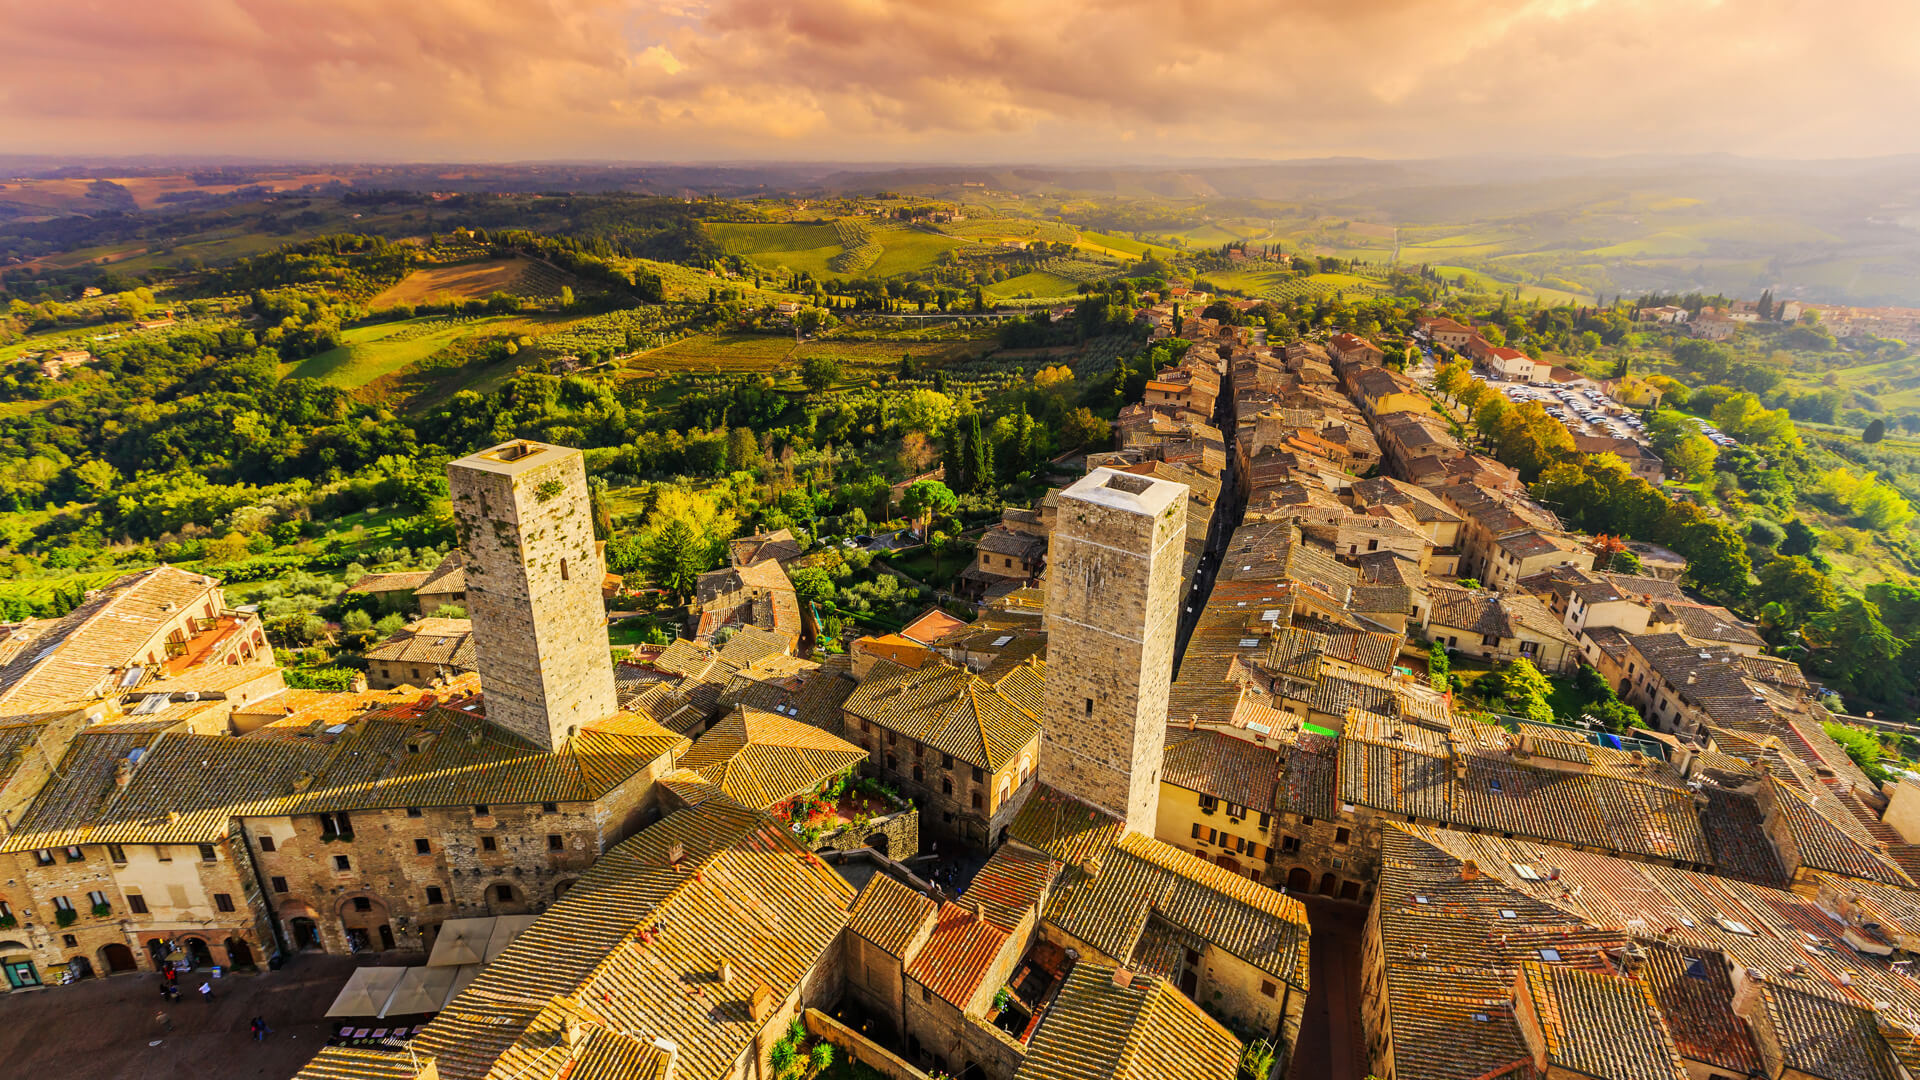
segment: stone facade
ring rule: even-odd
[[[578,451],[521,439],[450,463],[450,493],[465,556],[466,599],[490,720],[546,749],[556,747],[580,726],[619,711],[600,590],[605,568],[595,548],[583,458]]]
[[[1102,468],[1063,491],[1050,547],[1046,621],[1050,662],[1046,688],[1041,779],[1050,786],[1117,815],[1135,832],[1154,833],[1173,652],[1180,607],[1187,486]]]
[[[895,859],[908,859],[920,853],[919,811],[913,807],[874,819],[861,829],[855,829],[850,825],[823,837],[813,848],[817,851],[852,851],[867,847]]]

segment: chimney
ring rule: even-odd
[[[565,1043],[571,1054],[577,1055],[587,1040],[588,1034],[586,1023],[577,1015],[569,1013],[564,1019],[563,1031]]]
[[[1131,988],[1135,973],[1124,967],[1113,970],[1112,981],[1116,987]]]
[[[728,986],[732,982],[734,971],[732,959],[723,957],[718,962],[716,974],[717,981],[723,986]]]
[[[131,761],[123,758],[116,764],[115,781],[117,787],[124,788],[130,783],[133,773],[133,766]]]
[[[1686,684],[1690,686],[1697,684],[1698,680],[1697,672],[1691,670],[1686,677]]]
[[[676,841],[669,845],[666,855],[668,865],[675,868],[679,868],[686,858],[685,848],[683,843]]]
[[[755,986],[750,1001],[751,1015],[756,1023],[764,1023],[776,1010],[776,1003],[772,989],[763,982]]]
[[[171,810],[167,812],[167,819],[170,825],[178,825],[183,818],[179,811]]]
[[[679,1051],[677,1043],[665,1037],[655,1037],[652,1041],[653,1048],[665,1058],[665,1063],[658,1075],[658,1080],[677,1080],[677,1070]]]

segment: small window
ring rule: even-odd
[[[418,818],[422,817],[422,812],[420,808],[416,807],[406,807],[406,816],[410,818]]]
[[[983,795],[979,792],[974,792],[971,796],[971,805],[974,810],[984,810],[984,802]]]
[[[270,836],[263,835],[259,839],[259,847],[262,852],[274,852],[276,848],[275,840]]]
[[[289,891],[288,883],[286,878],[282,876],[275,876],[271,878],[271,884],[272,890],[276,893],[285,893]]]
[[[565,849],[564,837],[560,834],[549,834],[547,837],[547,846],[550,851],[561,851]]]
[[[507,884],[499,884],[494,887],[496,899],[501,902],[511,902],[513,899],[513,894],[512,887]]]
[[[984,771],[979,767],[973,767],[971,770],[971,778],[974,783],[981,783],[984,779]]]
[[[54,863],[55,859],[51,849],[39,849],[35,851],[36,860],[39,865],[50,865]]]
[[[1274,999],[1277,995],[1277,985],[1271,981],[1263,980],[1261,984],[1260,990],[1263,996]]]
[[[414,842],[416,853],[421,854],[430,854],[432,850],[430,840],[426,838],[416,838]]]
[[[490,815],[490,807],[486,804],[475,804],[473,807],[473,813],[477,816],[486,816]]]
[[[497,842],[495,837],[491,836],[483,836],[481,839],[482,850],[492,852],[497,850]]]
[[[137,914],[147,914],[149,910],[143,896],[136,893],[128,893],[127,898],[130,912]]]
[[[443,893],[440,887],[436,886],[428,886],[425,891],[426,901],[429,905],[438,905],[444,903]]]
[[[1342,827],[1336,829],[1335,843],[1343,845],[1349,843],[1351,838],[1351,832],[1349,828]]]
[[[168,862],[172,861],[170,850],[166,845],[155,845],[155,853],[157,861],[164,862]]]
[[[123,847],[116,844],[108,844],[107,849],[111,861],[119,865],[125,865],[127,861]]]
[[[202,862],[212,862],[217,861],[217,853],[214,845],[208,844],[198,845],[200,858]]]
[[[1195,839],[1199,839],[1201,834],[1201,825],[1195,822],[1191,827],[1191,838]]]
[[[351,870],[350,858],[345,855],[335,855],[333,859],[334,868],[338,871],[347,871]]]
[[[1084,710],[1086,717],[1093,717],[1094,703],[1092,698],[1083,699],[1084,703]]]
[[[953,759],[950,754],[942,753],[941,767],[944,769],[953,769]]]
[[[1538,951],[1541,958],[1544,962],[1554,963],[1561,962],[1562,956],[1557,950],[1550,948],[1543,948]]]
[[[71,863],[85,861],[84,853],[80,847],[76,846],[70,846],[65,849],[65,857],[67,862]]]
[[[952,781],[950,777],[942,777],[941,782],[942,793],[949,796],[953,794],[954,790]]]
[[[568,561],[564,557],[559,560],[560,575],[563,580],[570,580]]]
[[[559,809],[557,803],[549,802],[542,803],[542,811],[545,813],[556,813]]]
[[[233,901],[229,894],[222,893],[214,894],[216,908],[222,912],[233,912],[235,909]]]
[[[932,995],[929,988],[923,986],[921,989],[923,1003],[930,1003]]]
[[[354,898],[353,903],[354,910],[361,912],[370,912],[372,909],[372,904],[370,898],[362,896]]]
[[[77,936],[73,934],[62,934],[63,945],[70,948],[78,946]]]
[[[88,900],[95,909],[107,906],[108,902],[107,898],[104,892],[96,890],[88,892]]]
[[[52,899],[57,911],[64,912],[71,912],[74,910],[71,902],[66,896],[57,896]]]

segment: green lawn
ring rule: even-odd
[[[875,230],[871,237],[883,246],[884,252],[877,262],[859,275],[880,278],[929,269],[940,255],[961,245],[960,241],[941,234],[914,229]]]
[[[830,224],[811,224],[710,223],[707,228],[724,251],[748,257],[755,263],[768,268],[784,267],[791,270],[808,272],[818,277],[840,277],[828,265],[828,261],[841,253],[843,249],[835,227]]]
[[[455,320],[433,316],[356,327],[343,333],[344,345],[281,368],[283,378],[308,378],[351,390],[417,363],[462,338],[513,321],[515,316],[502,316]]]
[[[1045,271],[1033,271],[986,287],[984,291],[989,297],[998,298],[1030,297],[1035,298],[1076,298],[1076,282]]]

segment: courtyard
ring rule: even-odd
[[[323,1014],[356,968],[368,965],[368,960],[306,953],[294,956],[282,970],[212,980],[214,999],[208,1004],[196,992],[206,973],[197,971],[181,976],[181,1001],[168,1005],[160,993],[160,975],[143,972],[0,996],[0,1055],[13,1075],[59,1076],[66,1080],[115,1080],[131,1076],[149,1080],[201,1080],[208,1077],[284,1080],[294,1075],[325,1044],[333,1026]],[[265,1042],[253,1041],[248,1025],[254,1016],[262,1016],[274,1032]],[[171,1020],[171,1031],[159,1017],[162,1013]]]

